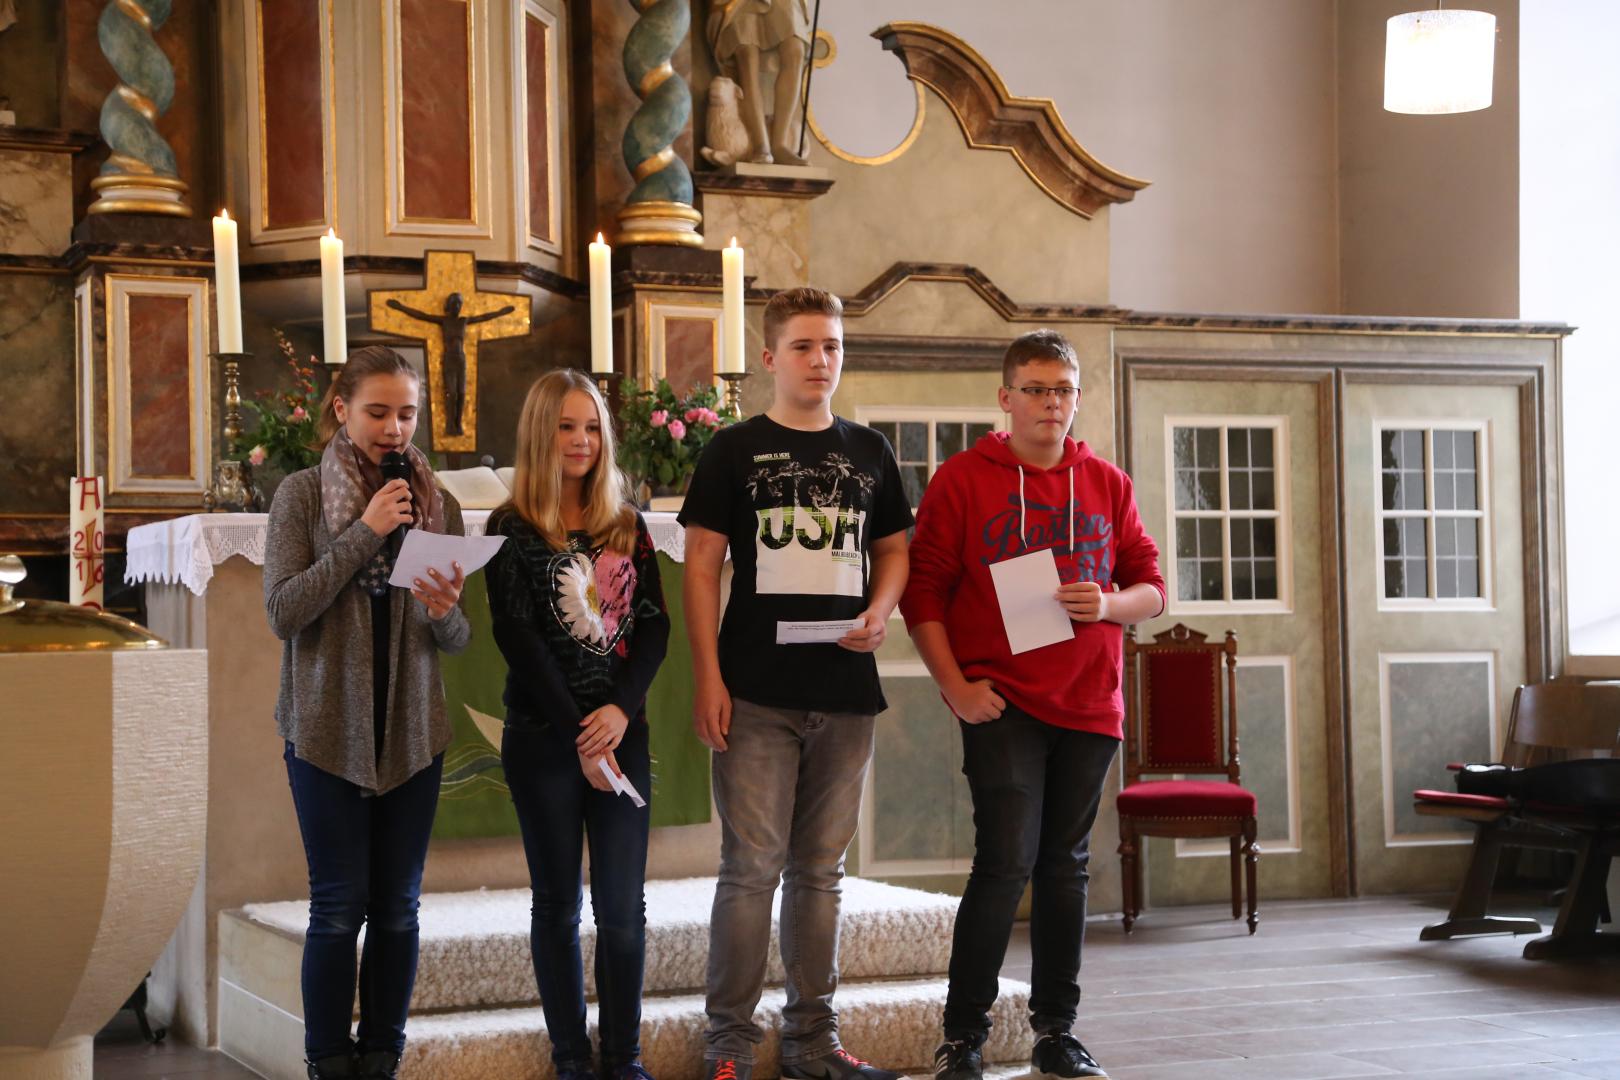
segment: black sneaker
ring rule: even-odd
[[[308,1080],[354,1080],[359,1074],[355,1056],[352,1052],[348,1054],[334,1055],[318,1060],[306,1060]]]
[[[846,1050],[839,1048],[832,1053],[793,1065],[783,1065],[781,1072],[782,1080],[900,1080],[902,1073],[876,1067],[849,1054]]]
[[[934,1057],[934,1080],[983,1080],[983,1065],[981,1048],[967,1040],[947,1040],[937,1048]]]
[[[390,1051],[370,1051],[360,1056],[358,1063],[358,1074],[361,1080],[393,1080],[397,1077],[401,1060],[401,1054]]]
[[[751,1080],[752,1064],[729,1058],[705,1058],[704,1080]]]
[[[1032,1070],[1040,1080],[1070,1080],[1077,1077],[1107,1077],[1106,1073],[1078,1040],[1068,1032],[1053,1032],[1040,1037],[1035,1045],[1032,1057]]]

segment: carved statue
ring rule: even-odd
[[[803,165],[807,160],[798,153],[794,138],[805,62],[810,49],[810,16],[806,0],[713,0],[707,23],[707,39],[721,72],[734,76],[741,92],[741,117],[751,143],[751,162]],[[766,121],[763,60],[773,52],[778,62],[768,131]],[[731,149],[711,145],[712,149],[724,153]]]
[[[742,94],[736,82],[725,76],[715,76],[709,84],[705,147],[701,149],[702,157],[719,167],[750,159],[752,147],[751,139],[742,119],[740,104]]]
[[[473,317],[461,316],[463,301],[461,294],[453,291],[446,297],[444,315],[433,315],[408,306],[395,299],[388,299],[387,306],[418,320],[439,325],[443,343],[443,378],[446,409],[445,430],[448,435],[457,436],[462,435],[462,418],[466,377],[465,340],[467,326],[496,319],[516,309],[511,305]]]

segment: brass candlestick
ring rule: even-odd
[[[241,423],[239,383],[239,367],[241,359],[251,355],[246,353],[221,353],[214,354],[222,363],[225,384],[224,403],[225,408],[224,421],[221,434],[224,440],[223,449],[228,453],[235,453],[237,441],[241,435]]]
[[[216,464],[213,484],[204,495],[203,504],[206,510],[224,512],[260,512],[263,500],[253,481],[250,462],[234,459],[239,450],[237,443],[242,434],[241,401],[239,387],[239,369],[241,360],[253,354],[220,352],[212,355],[221,361],[225,386],[221,458]]]
[[[748,377],[750,373],[746,371],[740,372],[720,372],[718,376],[726,382],[725,395],[725,406],[735,415],[740,418],[743,414],[740,405],[741,382]]]

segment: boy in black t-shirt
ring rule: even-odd
[[[753,1019],[765,976],[774,889],[783,882],[780,943],[787,977],[782,1039],[782,1076],[791,1080],[896,1080],[899,1074],[868,1065],[841,1049],[834,1007],[839,903],[844,854],[855,832],[877,713],[885,709],[874,656],[907,580],[907,531],[913,520],[892,450],[881,433],[832,415],[831,402],[842,367],[842,304],[828,292],[804,286],[777,294],[765,308],[763,364],[776,378],[771,409],[717,433],[698,465],[679,520],[686,527],[685,612],[695,678],[694,729],[712,750],[715,801],[722,821],[722,853],[710,930],[705,1067],[706,1080],[747,1080],[763,1033]],[[734,573],[723,623],[719,619],[720,575],[729,544]],[[787,642],[796,631],[826,634],[819,642]],[[839,622],[845,629],[802,625]]]

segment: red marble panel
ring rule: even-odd
[[[65,39],[63,64],[65,69],[64,92],[62,102],[62,126],[68,129],[95,132],[98,128],[100,111],[106,97],[118,84],[116,75],[100,50],[97,36],[98,21],[106,4],[101,0],[62,0],[63,35]]]
[[[191,334],[188,299],[182,296],[130,295],[127,322],[130,445],[130,474],[139,477],[183,477],[191,475],[190,344]]]
[[[470,14],[466,0],[399,0],[402,101],[403,189],[405,217],[445,221],[470,221],[473,215],[471,135],[468,52]]]
[[[684,396],[696,385],[709,386],[714,382],[717,323],[709,319],[671,317],[664,321],[665,377],[678,396]]]
[[[325,6],[322,0],[259,0],[263,123],[262,180],[265,203],[265,225],[272,229],[307,225],[325,221],[321,24]]]
[[[525,25],[528,173],[529,230],[532,235],[555,242],[551,227],[549,105],[549,76],[547,61],[548,26],[536,17],[525,16]]]

